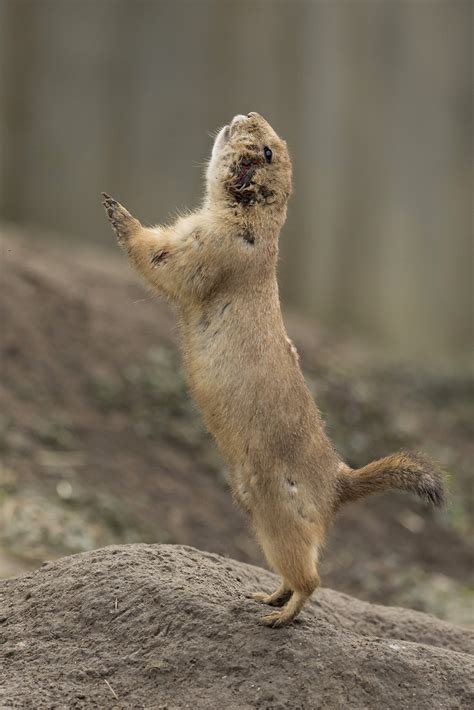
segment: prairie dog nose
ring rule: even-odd
[[[249,112],[247,115],[248,118],[260,118],[260,114],[257,113],[257,112],[251,111],[253,112]]]
[[[235,131],[243,122],[247,121],[247,117],[244,115],[240,114],[235,116],[232,120],[230,124],[230,134],[232,135]]]

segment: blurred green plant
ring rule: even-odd
[[[156,528],[152,533],[140,522],[132,518],[125,505],[113,495],[101,493],[93,495],[82,490],[78,482],[59,478],[54,491],[44,492],[28,488],[20,488],[15,475],[11,469],[0,468],[0,544],[5,552],[28,563],[38,563],[53,557],[80,552],[115,543],[150,542],[170,542],[169,535],[164,531],[157,535]]]
[[[175,351],[163,346],[158,346],[148,351],[145,362],[141,365],[131,364],[118,373],[94,378],[91,382],[91,392],[100,407],[105,411],[126,411],[137,435],[145,439],[162,437],[193,449],[206,460],[206,463],[218,471],[222,468],[211,439],[205,429],[200,416],[189,394],[179,355]]]

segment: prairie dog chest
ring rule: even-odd
[[[230,406],[232,397],[242,398],[249,383],[254,378],[255,372],[252,351],[252,335],[239,313],[236,317],[235,306],[230,299],[223,298],[222,300],[206,307],[195,313],[185,325],[185,362],[193,392],[201,406],[200,398],[203,394],[206,400],[215,396],[224,397]]]
[[[194,312],[183,325],[184,360],[192,393],[202,413],[209,431],[214,435],[222,452],[229,463],[237,457],[241,461],[247,447],[257,445],[268,422],[268,413],[272,408],[269,401],[273,390],[270,383],[275,381],[275,368],[268,365],[272,350],[254,312],[224,297],[219,301]]]

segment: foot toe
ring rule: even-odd
[[[276,628],[282,624],[282,612],[275,612],[265,616],[260,619],[261,623],[272,628]]]
[[[248,594],[248,597],[260,602],[267,603],[270,598],[271,597],[267,594],[263,592],[256,592]]]

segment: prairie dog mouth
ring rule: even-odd
[[[212,151],[211,162],[214,157],[215,159],[236,131],[243,123],[259,116],[256,112],[252,112],[247,115],[239,114],[234,117],[229,124],[223,126],[217,135],[215,139]]]

